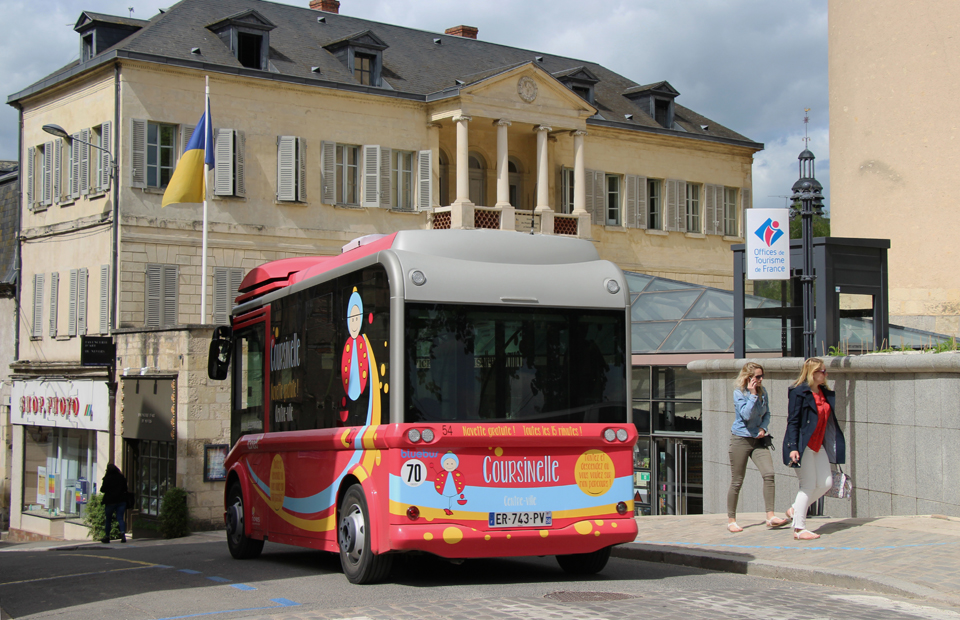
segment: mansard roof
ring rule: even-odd
[[[459,87],[527,62],[536,62],[537,66],[557,77],[594,79],[594,105],[599,112],[587,122],[591,124],[732,143],[758,149],[763,147],[742,135],[675,103],[675,120],[685,131],[663,128],[627,94],[642,87],[635,82],[596,63],[462,37],[419,30],[339,14],[259,0],[183,0],[147,22],[133,20],[141,29],[84,63],[73,62],[27,88],[8,97],[8,103],[15,105],[22,99],[100,65],[124,58],[197,68],[206,71],[222,71],[240,75],[424,101],[456,95]],[[270,33],[268,71],[245,68],[208,26],[251,10],[276,26]],[[382,88],[363,86],[330,48],[359,36],[382,47]],[[664,81],[654,85],[676,91]]]

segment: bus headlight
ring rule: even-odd
[[[621,428],[616,431],[616,438],[621,442],[625,442],[628,437],[628,433],[625,429]]]
[[[435,436],[433,431],[430,429],[425,429],[421,432],[421,436],[424,442],[432,442]]]
[[[603,435],[604,439],[609,442],[613,442],[616,438],[616,432],[613,428],[609,428],[604,430]]]
[[[620,290],[620,285],[616,280],[612,279],[607,279],[605,283],[605,287],[609,293],[614,294],[618,293]]]
[[[426,281],[426,276],[422,271],[416,270],[410,273],[411,280],[414,284],[418,286],[422,286]]]
[[[419,430],[415,429],[410,429],[407,434],[408,440],[412,443],[418,443],[421,439],[421,434]]]

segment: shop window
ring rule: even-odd
[[[94,431],[52,427],[24,426],[23,512],[56,516],[82,516],[85,511],[85,502],[98,484],[94,477],[96,470],[96,440]]]
[[[128,489],[135,493],[135,507],[141,515],[158,517],[163,497],[167,490],[176,485],[176,443],[172,441],[134,440],[127,440],[127,467]]]

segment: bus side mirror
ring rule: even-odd
[[[227,378],[232,350],[232,341],[230,328],[225,326],[218,326],[214,331],[210,345],[208,361],[208,375],[210,379],[217,380],[223,380]]]

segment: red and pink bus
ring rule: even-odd
[[[208,368],[213,379],[232,379],[231,451],[226,461],[225,515],[230,553],[236,558],[257,558],[266,540],[339,553],[345,576],[355,584],[386,579],[395,553],[424,552],[451,559],[556,555],[562,569],[576,573],[596,573],[606,565],[612,545],[634,540],[632,449],[637,437],[629,405],[629,293],[621,270],[600,259],[590,241],[492,230],[418,230],[366,237],[348,244],[339,256],[283,259],[254,268],[242,281],[230,327],[216,328]]]

